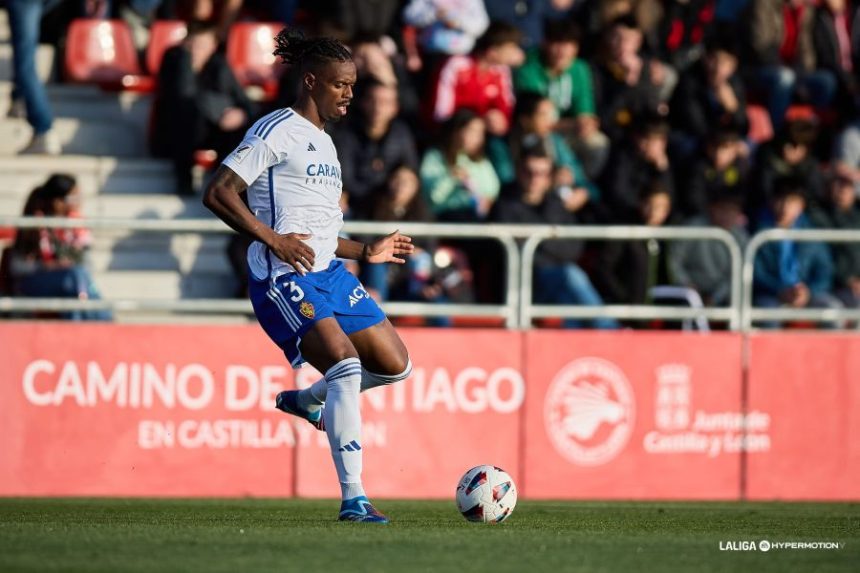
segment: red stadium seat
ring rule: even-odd
[[[72,21],[68,31],[65,59],[65,77],[72,82],[97,84],[107,89],[125,89],[137,91],[151,91],[153,84],[152,79],[142,73],[130,31],[123,20],[76,19]]]
[[[186,37],[188,32],[186,22],[181,20],[156,20],[151,27],[149,44],[147,48],[146,57],[146,65],[148,73],[153,76],[157,76],[165,52],[170,48],[182,42]]]
[[[283,66],[273,54],[275,47],[274,37],[281,31],[284,25],[277,23],[239,22],[231,26],[227,42],[227,60],[241,86],[258,86],[263,88],[266,99],[273,99],[277,92],[278,82]]]

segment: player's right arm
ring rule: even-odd
[[[281,260],[291,265],[301,274],[312,271],[314,260],[314,251],[302,241],[311,235],[292,233],[281,235],[257,219],[242,200],[240,196],[248,187],[247,182],[229,167],[222,164],[206,189],[203,199],[204,205],[229,226],[235,230],[263,243]]]

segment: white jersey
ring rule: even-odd
[[[335,147],[329,135],[290,108],[283,108],[261,118],[250,128],[241,144],[222,162],[248,184],[248,204],[256,218],[280,234],[295,233],[311,234],[311,238],[304,241],[315,253],[314,272],[326,269],[335,257],[339,233],[343,225],[343,217],[339,202],[342,189],[341,170]],[[262,243],[254,242],[248,250],[248,264],[253,275],[258,281],[295,271],[293,267],[279,259]]]

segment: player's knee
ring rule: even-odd
[[[389,385],[406,379],[411,375],[413,368],[411,361],[408,356],[404,357],[405,362],[398,362],[398,364],[393,368],[389,368],[388,372],[380,373],[376,373],[368,372],[369,375],[374,377],[383,385]]]

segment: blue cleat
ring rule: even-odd
[[[276,398],[276,408],[284,412],[306,420],[317,429],[321,431],[325,430],[323,411],[321,407],[313,412],[299,407],[296,399],[298,392],[297,390],[281,391]]]
[[[347,521],[371,523],[388,524],[390,520],[373,507],[373,506],[365,496],[359,496],[345,501],[343,500],[338,518],[339,521]]]

